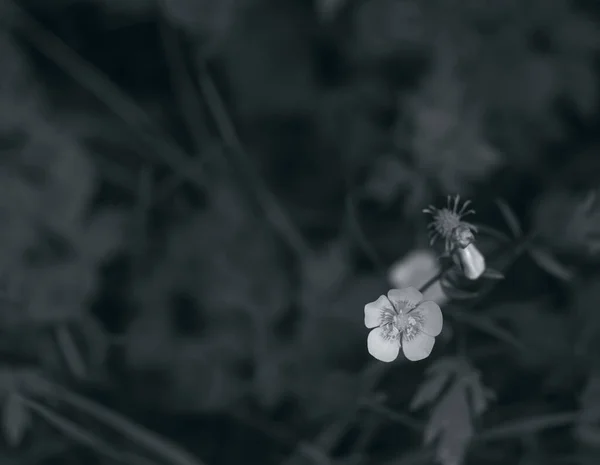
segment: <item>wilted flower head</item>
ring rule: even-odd
[[[459,210],[460,195],[453,197],[447,196],[447,207],[439,209],[431,205],[422,212],[432,215],[433,219],[428,226],[430,230],[430,245],[441,237],[445,240],[445,248],[446,254],[455,256],[466,277],[473,280],[477,279],[484,273],[486,266],[484,257],[475,245],[475,234],[478,230],[476,226],[463,220],[465,216],[476,213],[473,209],[466,210],[471,202],[467,200]]]
[[[379,360],[385,362],[391,362],[397,358],[401,347],[407,360],[416,361],[427,358],[430,354],[435,342],[435,337],[440,334],[443,324],[443,317],[440,307],[434,301],[423,301],[423,294],[412,286],[404,289],[391,289],[386,296],[382,295],[375,301],[365,305],[365,327],[372,329],[367,338],[367,347],[370,354]]]
[[[419,289],[437,275],[440,271],[440,265],[434,253],[429,249],[417,249],[410,252],[392,265],[388,272],[388,279],[393,288],[402,288],[411,286]],[[423,292],[424,296],[424,300],[431,300],[440,305],[447,301],[448,297],[442,288],[440,281],[437,280]]]

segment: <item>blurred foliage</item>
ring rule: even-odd
[[[57,460],[189,465],[246,463],[327,464],[596,464],[600,458],[600,341],[599,230],[600,151],[598,97],[600,53],[600,11],[594,2],[561,0],[436,1],[396,0],[220,0],[0,0],[0,303],[0,389],[3,463],[53,463]],[[392,286],[421,285],[439,270],[428,244],[422,208],[455,193],[472,198],[480,231],[477,241],[496,277],[459,293],[439,283],[429,291],[444,309],[445,325],[431,358],[413,365],[399,361],[383,367],[368,357],[362,307]]]

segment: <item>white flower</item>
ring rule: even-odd
[[[435,337],[441,333],[443,322],[443,317],[440,307],[434,301],[423,301],[423,294],[413,287],[402,289],[391,289],[386,296],[381,296],[375,301],[365,305],[365,326],[371,330],[367,339],[367,347],[370,354],[379,360],[385,362],[392,362],[399,356],[400,347],[408,360],[415,361],[427,358],[430,354],[435,342]]]
[[[418,249],[411,252],[393,264],[390,268],[388,274],[388,279],[393,288],[403,288],[411,286],[418,289],[439,273],[440,269],[439,263],[434,253],[428,249]],[[439,280],[436,281],[424,292],[424,300],[431,300],[441,305],[448,301],[448,297],[443,290]]]

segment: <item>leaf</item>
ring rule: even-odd
[[[424,176],[436,181],[441,189],[447,192],[464,192],[469,184],[482,180],[501,165],[504,156],[485,139],[481,115],[482,109],[471,105],[465,106],[466,91],[464,80],[456,71],[457,51],[449,47],[439,49],[434,60],[435,66],[433,70],[424,81],[418,92],[411,97],[409,104],[414,130],[410,141],[417,165],[416,169]]]
[[[593,372],[588,379],[587,383],[580,397],[580,412],[578,420],[575,427],[575,435],[579,442],[588,446],[596,448],[600,446],[600,376],[597,372]]]
[[[72,375],[80,380],[84,380],[89,372],[86,363],[80,350],[76,344],[70,329],[65,323],[58,323],[55,327],[55,333],[56,343],[66,363],[68,369]]]
[[[278,347],[268,347],[266,351],[255,361],[254,384],[254,390],[255,396],[259,404],[264,408],[268,410],[272,409],[277,406],[286,392],[287,386],[288,368],[291,356],[287,346],[280,346]]]
[[[533,216],[533,223],[536,231],[543,242],[554,249],[568,252],[583,256],[587,259],[596,254],[600,249],[600,203],[595,201],[596,197],[593,191],[583,198],[564,189],[547,192],[537,200]]]
[[[424,434],[424,441],[426,445],[436,442],[436,458],[443,465],[460,465],[463,461],[474,431],[472,422],[473,418],[482,415],[487,408],[490,393],[481,383],[479,375],[465,359],[452,359],[446,361],[440,373],[445,373],[448,377],[453,375],[454,380],[446,391],[432,407],[429,419]]]
[[[362,2],[353,11],[355,32],[357,39],[357,50],[370,57],[380,57],[404,50],[417,49],[424,44],[427,39],[424,13],[418,2],[403,0],[372,0],[367,2]]]
[[[508,204],[501,199],[496,199],[495,202],[514,237],[517,238],[522,237],[523,233],[520,223],[516,215],[513,211]]]
[[[486,235],[496,239],[500,242],[512,242],[511,238],[506,234],[496,229],[483,224],[477,223],[472,223],[477,229],[479,235]]]
[[[500,280],[505,279],[505,277],[503,273],[497,270],[490,268],[486,268],[486,269],[482,275],[483,278],[493,279],[496,280]]]
[[[138,16],[152,12],[153,8],[155,4],[155,0],[94,0],[95,2],[100,4],[107,12],[113,14],[113,18],[118,17],[119,20],[126,16]]]
[[[101,370],[105,363],[110,345],[109,338],[105,330],[95,316],[88,312],[88,313],[84,315],[82,320],[80,323],[80,329],[85,339],[87,346],[90,369],[92,372]]]
[[[436,458],[443,465],[458,465],[462,463],[469,443],[473,435],[473,426],[471,421],[466,393],[459,384],[454,383],[442,397],[439,402],[433,409],[425,430],[424,443],[430,444],[437,440],[436,449]]]
[[[401,162],[397,156],[390,155],[386,155],[377,159],[371,172],[364,186],[365,193],[368,197],[376,200],[385,205],[389,205],[397,196],[403,187],[409,186],[414,183],[415,173],[411,172],[410,168]]]
[[[28,317],[33,319],[36,323],[47,322],[52,323],[79,316],[86,307],[88,300],[97,287],[97,279],[95,275],[95,269],[87,264],[77,260],[71,260],[28,269],[28,278],[31,287],[26,306]]]
[[[335,291],[349,274],[351,265],[350,259],[349,246],[345,240],[339,239],[328,244],[322,252],[312,257],[303,264],[304,267],[302,271],[304,292],[311,293],[318,293]]]
[[[458,285],[458,277],[453,270],[450,270],[444,274],[440,280],[440,284],[443,291],[450,299],[457,300],[467,300],[475,298],[479,295],[479,291],[470,291],[465,289],[461,289]]]
[[[571,282],[574,276],[573,271],[559,261],[552,254],[549,250],[539,247],[531,246],[527,251],[535,263],[541,268],[549,274],[565,282]]]
[[[568,331],[568,319],[562,315],[550,312],[545,309],[547,303],[543,301],[526,301],[522,302],[511,302],[500,305],[493,311],[498,317],[504,319],[520,341],[528,347],[518,359],[518,363],[527,366],[553,367],[570,354],[572,350],[569,346]]]
[[[324,21],[332,21],[347,3],[347,0],[316,0],[315,4],[319,17]]]
[[[24,404],[19,394],[16,390],[11,390],[5,400],[3,408],[3,418],[2,420],[5,437],[10,446],[15,447],[20,444],[30,424],[31,418],[29,410]]]
[[[452,369],[438,369],[432,372],[430,376],[421,384],[412,400],[409,408],[412,410],[416,410],[424,406],[424,405],[433,403],[447,384],[453,374]],[[439,366],[439,361],[434,364],[434,366]]]
[[[82,253],[86,256],[92,258],[95,262],[107,259],[124,245],[129,217],[127,213],[112,207],[96,213],[86,222],[85,230],[82,236]]]
[[[464,384],[471,401],[470,405],[475,416],[480,416],[487,410],[490,400],[495,399],[495,394],[490,390],[484,387],[481,382],[479,373],[473,372],[470,375],[463,379]]]
[[[216,2],[209,0],[165,0],[161,2],[167,17],[172,23],[189,34],[199,36],[210,40],[212,39],[224,37],[230,29],[233,21],[236,2],[231,0],[223,0]]]

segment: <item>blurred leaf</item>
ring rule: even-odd
[[[333,294],[322,296],[319,302],[315,299],[302,301],[303,318],[300,323],[298,341],[304,353],[319,361],[324,365],[330,364],[339,366],[340,359],[355,353],[363,351],[366,343],[366,330],[364,326],[364,304],[372,295],[380,295],[386,292],[386,284],[377,278],[369,276],[356,276],[346,281],[342,287]],[[331,334],[345,334],[343,338],[331,337]],[[354,340],[354,344],[349,343]]]
[[[445,50],[435,59],[436,67],[422,83],[420,89],[408,100],[414,127],[414,133],[412,137],[412,149],[418,171],[424,175],[436,180],[442,191],[462,193],[468,185],[484,178],[503,162],[503,156],[483,138],[482,109],[472,105],[464,105],[465,91],[464,84],[456,74],[454,50]]]
[[[426,32],[422,9],[419,3],[411,0],[373,0],[366,2],[361,2],[354,12],[354,25],[358,50],[368,58],[388,56],[399,52],[417,50],[426,44]]]
[[[580,412],[578,421],[575,428],[575,437],[583,444],[596,448],[600,447],[600,375],[596,372],[592,372],[588,379],[587,383],[580,397]]]
[[[591,191],[583,198],[564,190],[553,190],[545,193],[538,198],[533,216],[534,227],[542,241],[559,251],[563,251],[586,256],[586,258],[597,255],[600,250],[600,202],[596,201],[596,191]]]
[[[89,367],[92,374],[98,373],[102,373],[110,347],[110,343],[109,336],[94,315],[89,312],[83,316],[79,326],[81,332],[83,336],[87,347]]]
[[[126,212],[111,208],[94,214],[84,226],[85,230],[82,234],[81,238],[82,242],[81,246],[83,255],[92,258],[94,263],[109,259],[111,255],[124,246],[129,219]]]
[[[224,410],[237,402],[249,391],[250,385],[249,380],[242,377],[236,369],[236,363],[243,359],[243,345],[239,344],[235,332],[225,333],[221,332],[200,341],[187,339],[175,343],[172,351],[173,357],[168,371],[171,388],[163,400],[165,405],[170,411],[191,412],[216,412]]]
[[[573,288],[572,307],[574,314],[574,321],[577,325],[574,329],[574,350],[578,355],[584,356],[594,367],[597,363],[595,355],[600,349],[600,314],[597,310],[597,304],[600,300],[600,287],[598,279],[598,273],[590,276],[586,279],[576,283],[574,290]]]
[[[364,188],[367,196],[385,204],[392,202],[402,188],[413,183],[415,179],[415,174],[411,172],[409,168],[396,157],[390,155],[379,157],[376,161]]]
[[[43,266],[39,266],[28,270],[28,276],[30,289],[27,298],[27,311],[30,318],[37,323],[50,322],[56,322],[76,317],[84,311],[93,293],[96,289],[97,282],[94,268],[90,269],[88,264],[75,260]]]
[[[522,236],[523,232],[519,221],[516,215],[509,205],[501,199],[496,199],[495,201],[514,238],[518,238]]]
[[[520,302],[512,302],[501,304],[489,310],[496,318],[507,322],[511,330],[527,348],[516,361],[530,367],[541,367],[557,369],[561,363],[567,363],[572,352],[569,319],[561,314],[550,312],[544,308],[550,305],[543,301],[524,301]]]
[[[412,403],[423,405],[427,402],[431,404],[431,411],[424,435],[425,444],[436,442],[436,458],[443,465],[459,465],[463,462],[467,448],[474,432],[471,418],[481,416],[486,411],[491,392],[481,384],[479,375],[466,360],[462,359],[445,357],[429,372],[430,378],[420,388],[429,390],[426,396],[419,390]],[[452,379],[451,383],[444,393],[436,400],[443,387],[442,381],[447,382]]]
[[[83,356],[79,348],[76,344],[70,328],[64,323],[57,323],[54,328],[56,343],[63,357],[72,376],[81,381],[86,379],[88,372],[88,368]]]
[[[167,367],[173,357],[173,353],[175,340],[171,326],[168,320],[168,315],[166,311],[162,313],[144,313],[132,321],[127,330],[124,347],[126,364],[134,370],[148,370],[163,369]]]
[[[476,227],[480,237],[481,235],[488,236],[496,240],[501,243],[511,242],[511,238],[506,234],[496,229],[483,224],[477,223],[471,223]]]
[[[501,272],[497,270],[490,268],[486,268],[486,269],[482,275],[483,278],[486,278],[496,280],[501,280],[505,278],[504,274]]]
[[[328,366],[319,366],[313,364],[303,373],[297,371],[290,379],[290,393],[304,405],[311,406],[301,413],[308,422],[327,422],[337,419],[355,407],[360,397],[360,381],[355,374]],[[320,383],[314,383],[314,379],[319,379]],[[302,362],[298,361],[298,369]]]
[[[224,0],[217,2],[206,0],[162,0],[164,11],[168,19],[176,26],[180,28],[192,36],[207,39],[210,41],[221,40],[225,38],[229,32],[233,22],[236,7],[239,7],[235,1],[229,0]]]
[[[568,282],[572,281],[573,277],[573,271],[564,265],[555,257],[554,257],[550,251],[539,247],[531,246],[533,247],[528,248],[528,253],[538,266],[551,275],[563,281]]]
[[[317,12],[320,18],[324,21],[329,21],[333,20],[339,11],[347,4],[347,0],[317,0],[315,3]]]
[[[13,389],[4,400],[2,421],[5,438],[10,446],[15,447],[20,444],[30,424],[31,418],[29,410],[24,404],[18,392]]]
[[[21,169],[33,169],[40,172],[40,182],[33,181],[38,191],[39,199],[37,206],[37,212],[47,225],[58,233],[64,234],[69,238],[78,235],[77,227],[82,219],[95,188],[95,171],[88,154],[81,145],[59,129],[47,123],[39,121],[30,139],[20,155]]]
[[[35,119],[41,105],[41,94],[30,65],[24,52],[13,39],[7,29],[1,29],[0,34],[0,67],[3,71],[0,76],[0,102],[3,110],[0,114],[0,133],[4,133],[7,128],[13,128],[21,126],[27,127],[30,122]],[[12,11],[12,5],[8,2],[9,7]],[[2,9],[6,2],[2,2]]]
[[[440,284],[443,291],[450,299],[459,300],[467,300],[475,298],[479,295],[480,292],[476,290],[472,290],[461,288],[462,281],[461,276],[455,269],[450,269],[443,274],[440,280]]]
[[[249,2],[240,14],[235,15],[230,35],[221,48],[219,60],[226,77],[233,112],[244,120],[257,121],[261,116],[310,114],[316,106],[318,97],[316,83],[312,70],[313,56],[303,28],[296,26],[305,11],[292,4],[259,2]],[[202,0],[211,8],[224,8],[219,4],[227,5],[231,1],[213,2]]]
[[[411,402],[410,407],[411,410],[416,410],[421,408],[428,404],[432,404],[438,397],[446,386],[448,382],[453,375],[453,371],[448,369],[443,369],[441,363],[447,362],[448,358],[443,358],[431,365],[427,371],[429,377],[421,384]]]
[[[308,261],[304,262],[304,268],[302,272],[303,279],[302,284],[303,291],[306,295],[335,292],[351,272],[351,259],[349,251],[349,246],[344,239],[339,239],[326,245],[323,251],[317,254]]]
[[[137,16],[146,15],[154,9],[157,0],[88,0],[99,4],[108,13],[112,16],[111,19],[119,24],[125,15]],[[68,1],[74,2],[74,0],[63,0]]]

